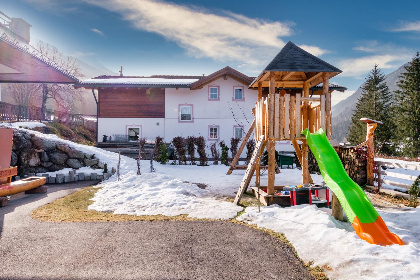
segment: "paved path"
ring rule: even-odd
[[[288,246],[260,231],[243,226],[226,222],[199,221],[195,222],[130,222],[50,223],[35,221],[30,218],[30,212],[40,206],[72,192],[76,189],[82,187],[85,181],[77,184],[57,185],[49,186],[48,194],[24,195],[9,202],[9,206],[0,209],[0,279],[157,279],[313,279],[300,262],[296,259]]]

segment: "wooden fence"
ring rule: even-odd
[[[40,108],[32,106],[23,106],[13,105],[8,103],[0,102],[0,121],[23,121],[38,120],[42,120],[44,119]]]
[[[328,136],[328,130],[332,129],[326,126],[326,119],[325,96],[323,95],[316,97],[309,97],[305,98],[298,94],[294,96],[287,94],[280,96],[280,94],[275,94],[262,99],[256,103],[255,110],[256,127],[255,128],[255,139],[259,139],[261,135],[265,135],[265,139],[274,138],[279,141],[284,140],[293,140],[297,138],[301,138],[301,132],[303,127],[308,127],[311,132],[315,132],[321,128],[325,130]],[[307,123],[305,126],[302,116],[303,105],[301,104],[306,101],[308,104]]]
[[[69,124],[71,123],[81,125],[93,131],[96,131],[96,116],[87,116],[79,114],[70,114],[65,112],[57,111],[53,112],[49,111],[47,113],[44,117],[41,108],[33,106],[23,106],[15,105],[3,102],[0,102],[0,122],[31,121],[57,120],[60,122]]]
[[[420,163],[416,162],[405,162],[395,161],[391,162],[380,160],[374,160],[377,167],[377,170],[375,178],[375,182],[378,186],[379,190],[382,186],[384,184],[408,190],[418,175],[412,175],[406,174],[408,170],[416,170],[420,171]],[[385,171],[382,167],[386,167]],[[399,179],[405,180],[403,181],[397,179]],[[385,178],[382,176],[386,176]]]

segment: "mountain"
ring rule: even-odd
[[[363,83],[355,93],[350,96],[346,99],[342,101],[335,105],[332,109],[332,128],[333,134],[331,138],[339,142],[343,142],[348,132],[348,128],[351,122],[351,118],[356,107],[357,101],[361,96]],[[399,81],[401,74],[405,71],[404,67],[408,65],[408,62],[400,67],[396,70],[390,73],[385,76],[385,81],[389,88],[392,93],[397,90],[397,82]]]

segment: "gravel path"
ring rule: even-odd
[[[197,221],[193,222],[139,222],[51,223],[35,221],[29,216],[32,210],[89,184],[89,182],[79,182],[75,184],[51,185],[47,194],[21,195],[9,202],[9,206],[0,209],[0,279],[313,279],[289,248],[278,240],[263,232],[239,225],[226,222]]]

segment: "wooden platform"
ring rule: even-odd
[[[278,194],[273,195],[269,195],[262,189],[266,189],[268,187],[259,187],[261,188],[255,187],[251,187],[257,199],[259,199],[262,204],[266,206],[272,205],[273,204],[277,204],[283,206],[289,206],[291,205],[290,200],[290,196],[288,195],[276,195]],[[275,192],[283,190],[284,186],[274,186]]]

